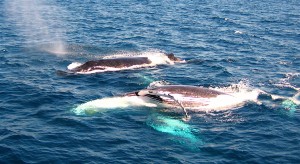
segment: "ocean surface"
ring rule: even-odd
[[[0,0],[0,163],[300,163],[300,107],[297,103],[300,84],[300,0],[286,0],[282,1],[270,0],[261,1],[257,0],[201,0],[197,1],[179,0],[126,0],[122,1],[106,0],[97,1],[63,0]],[[79,113],[74,110],[83,104],[101,102],[108,107],[123,103],[114,98],[126,93],[142,89],[157,81],[162,81],[170,83],[217,88],[234,86],[238,89],[243,86],[264,91],[271,95],[278,95],[285,98],[274,100],[267,95],[260,95],[257,102],[248,102],[240,108],[221,111],[191,112],[189,121],[182,121],[183,113],[177,113],[158,108],[130,105],[120,108],[115,107],[89,112]],[[71,62],[82,62],[99,59],[105,56],[139,54],[161,53],[173,53],[187,62],[171,65],[158,65],[154,67],[119,71],[79,75],[63,75],[58,73],[59,70],[65,71]],[[98,103],[99,109],[103,105]]]

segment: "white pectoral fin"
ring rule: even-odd
[[[190,120],[190,116],[188,115],[186,110],[181,102],[181,100],[180,102],[177,98],[170,94],[167,94],[167,98],[168,97],[172,99],[181,107],[185,114],[185,118],[182,120],[186,121]]]

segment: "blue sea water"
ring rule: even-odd
[[[141,107],[129,107],[124,110],[113,110],[87,115],[77,115],[71,110],[80,104],[101,98],[110,97],[145,88],[152,82],[163,80],[171,83],[210,87],[223,87],[242,82],[272,94],[293,98],[300,86],[300,1],[294,0],[277,1],[273,0],[215,0],[211,1],[163,0],[86,1],[72,0],[1,0],[0,5],[0,88],[0,159],[1,163],[159,163],[300,163],[300,119],[299,106],[292,105],[293,111],[287,109],[286,103],[264,97],[262,103],[249,103],[238,109],[220,112],[198,113],[191,113],[192,119],[186,123],[179,120],[178,115],[153,108]],[[86,75],[64,76],[57,74],[57,70],[64,70],[71,62],[92,60],[108,55],[127,53],[148,52],[154,51],[170,52],[188,61],[187,63],[149,68]],[[159,123],[163,121],[163,125],[176,124],[179,128],[162,128]]]

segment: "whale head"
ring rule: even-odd
[[[183,60],[177,57],[172,53],[168,53],[170,54],[166,54],[168,58],[172,61],[177,62],[182,62]]]

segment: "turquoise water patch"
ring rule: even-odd
[[[290,100],[285,100],[281,103],[281,107],[286,110],[283,111],[286,111],[289,116],[293,116],[294,114],[297,110],[298,105],[292,101]]]
[[[139,77],[143,80],[145,84],[148,84],[154,81],[152,78],[144,75],[139,74]]]
[[[169,116],[165,116],[158,114],[154,114],[150,116],[149,116],[146,123],[147,125],[160,132],[166,133],[176,137],[171,139],[182,144],[192,144],[197,147],[198,146],[203,144],[203,141],[195,134],[198,133],[198,130],[193,128],[192,126],[181,120],[176,119]]]
[[[295,112],[297,108],[297,103],[296,105],[293,101],[289,100],[286,100],[282,102],[282,107],[285,109],[290,111],[291,112]]]

